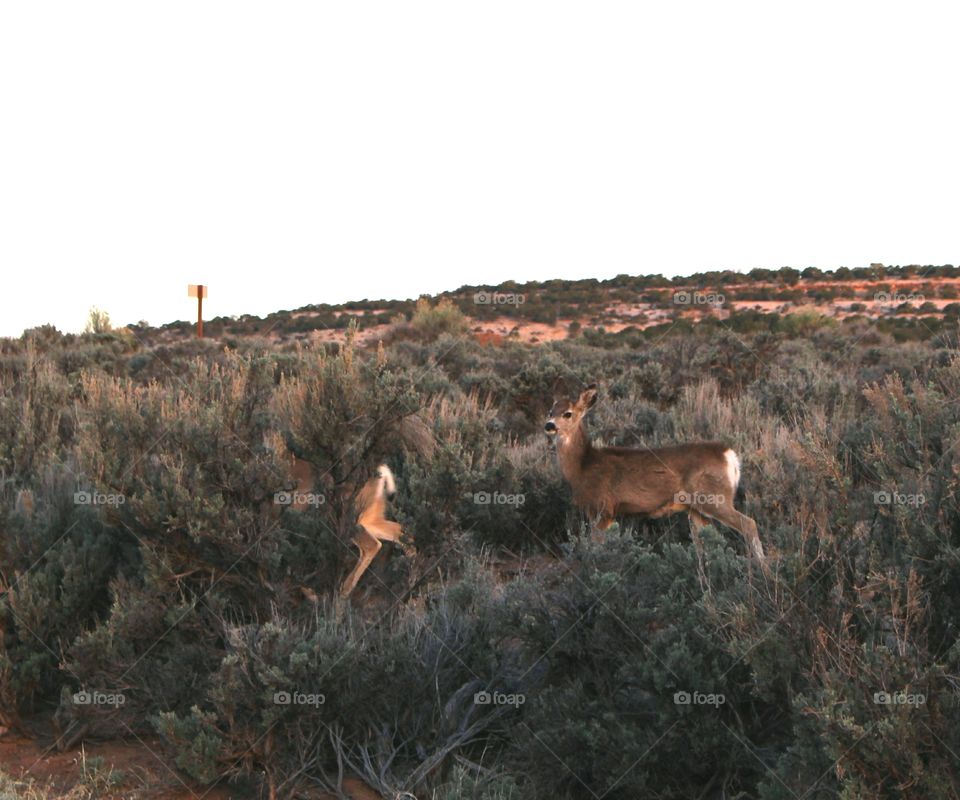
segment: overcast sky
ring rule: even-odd
[[[822,2],[434,2],[52,2],[33,0],[0,4],[0,335],[50,321],[65,331],[81,329],[92,305],[108,310],[116,323],[191,318],[187,283],[209,283],[208,316],[254,313],[357,298],[404,298],[475,283],[763,267],[960,263],[960,117],[956,3]]]

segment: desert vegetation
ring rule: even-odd
[[[960,269],[951,265],[874,266],[825,270],[814,268],[755,269],[745,273],[725,269],[669,279],[661,275],[621,275],[608,279],[556,280],[521,282],[509,281],[496,285],[468,285],[436,296],[446,313],[432,318],[430,325],[469,325],[478,330],[493,325],[595,328],[643,328],[680,318],[697,320],[710,313],[749,310],[775,318],[767,323],[776,326],[779,319],[797,312],[845,317],[857,314],[888,321],[898,316],[897,335],[926,338],[928,329],[938,329],[943,318],[956,320],[960,315]],[[309,340],[318,336],[341,339],[352,324],[362,331],[375,331],[378,337],[409,334],[409,330],[387,332],[400,321],[413,322],[423,301],[366,299],[339,304],[312,304],[293,310],[280,310],[262,318],[254,315],[218,316],[206,323],[207,334],[229,341],[233,337],[268,336],[282,340]],[[130,327],[142,341],[167,343],[192,331],[191,322],[177,321],[154,328],[144,321]],[[90,325],[109,325],[109,318],[101,311]],[[468,319],[459,321],[448,313],[455,307]],[[414,334],[424,332],[422,326],[413,325]]]
[[[392,308],[381,346],[361,346],[349,325],[342,345],[281,343],[225,328],[208,340],[155,341],[136,325],[65,336],[48,327],[0,342],[0,723],[64,749],[85,741],[159,739],[158,754],[198,795],[217,783],[240,797],[316,797],[358,777],[386,798],[763,798],[958,797],[960,739],[960,470],[960,372],[956,317],[872,319],[742,313],[613,333],[596,326],[566,339],[533,346],[508,339],[495,348],[475,342],[454,299],[413,309]],[[743,458],[744,513],[757,520],[771,572],[758,570],[735,531],[704,528],[705,584],[685,519],[627,520],[598,535],[578,516],[541,427],[557,386],[577,389],[596,379],[605,393],[589,420],[595,441],[627,445],[725,439]],[[391,466],[399,489],[390,511],[417,546],[414,557],[387,543],[349,602],[338,601],[337,588],[354,563],[352,493],[381,463]],[[295,486],[289,467],[279,442],[312,465],[317,501],[296,514],[280,499]],[[16,775],[0,785],[11,798],[30,790]],[[94,775],[100,797],[130,795]],[[411,445],[410,429],[431,440],[428,448]],[[656,280],[623,292],[659,290]],[[803,272],[790,285],[824,277]]]

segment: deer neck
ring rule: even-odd
[[[581,476],[587,456],[592,447],[585,425],[581,423],[571,434],[564,436],[558,435],[556,444],[558,459],[562,474],[571,484],[576,482]]]

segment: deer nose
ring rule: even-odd
[[[545,424],[545,431],[549,433],[553,433],[557,431],[557,427],[555,423],[551,420]]]

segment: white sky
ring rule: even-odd
[[[0,332],[9,336],[49,320],[65,331],[81,329],[92,304],[110,311],[115,323],[192,318],[187,283],[209,283],[208,317],[362,298],[403,297],[499,280],[596,277],[657,272],[672,275],[717,268],[960,263],[960,97],[956,3],[764,2],[361,2],[10,2],[0,4]]]

